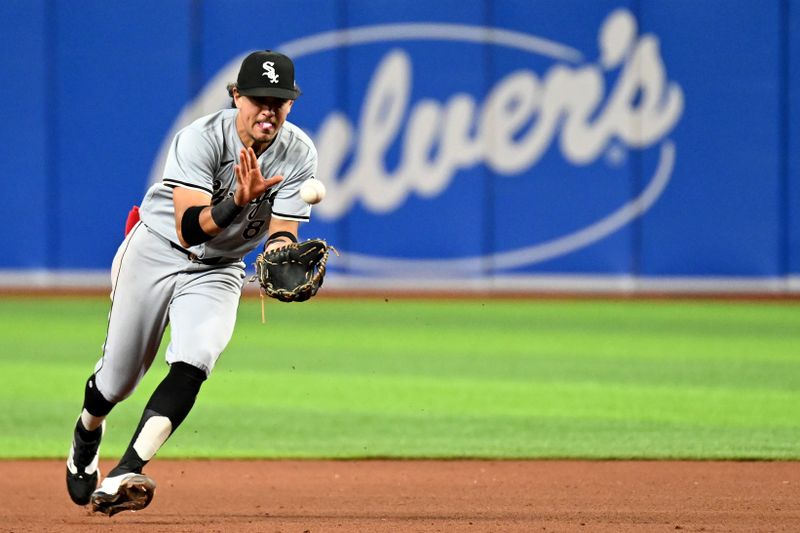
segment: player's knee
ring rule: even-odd
[[[122,378],[112,378],[109,372],[102,371],[94,373],[93,378],[94,391],[99,395],[95,399],[99,400],[101,398],[114,405],[123,401],[129,397],[135,390],[140,380],[139,376]]]
[[[118,401],[113,398],[109,400],[99,391],[96,382],[96,376],[93,374],[87,381],[85,387],[84,401],[83,408],[92,415],[98,417],[103,417],[108,415]]]
[[[188,389],[198,392],[202,384],[207,378],[207,374],[204,370],[185,362],[175,362],[171,364],[167,379]]]

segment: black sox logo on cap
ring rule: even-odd
[[[291,59],[287,56],[278,52],[267,50],[250,53],[243,61],[237,79],[237,87],[240,94],[247,96],[257,96],[261,97],[268,96],[295,100],[299,95],[299,91],[295,83],[294,65]]]

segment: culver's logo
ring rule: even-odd
[[[347,214],[357,202],[374,214],[395,212],[411,194],[433,199],[451,185],[458,172],[483,163],[500,176],[516,177],[531,170],[545,153],[556,145],[567,165],[585,166],[621,148],[643,149],[658,145],[659,160],[647,184],[638,196],[589,226],[549,241],[494,255],[491,259],[495,269],[507,269],[540,262],[582,248],[619,229],[650,208],[667,185],[674,165],[675,146],[667,137],[682,115],[684,105],[682,88],[668,79],[655,35],[638,35],[636,20],[625,8],[609,14],[599,30],[599,60],[595,63],[585,61],[581,52],[563,44],[503,29],[447,24],[404,24],[363,27],[325,33],[284,44],[279,49],[295,59],[332,48],[376,42],[425,40],[468,41],[512,48],[555,60],[544,73],[521,68],[496,81],[482,101],[466,93],[456,93],[440,102],[429,98],[415,103],[412,99],[413,57],[400,47],[389,50],[379,61],[368,84],[357,121],[353,122],[341,112],[331,112],[313,135],[319,154],[318,177],[328,186],[327,200],[314,208],[314,216],[333,221]],[[346,252],[350,269],[383,272],[447,269],[479,273],[486,265],[483,257],[434,260],[390,259]],[[151,174],[151,182],[158,180],[169,143],[176,131],[200,116],[221,109],[228,101],[218,96],[227,81],[235,78],[242,56],[231,61],[184,110],[162,146],[162,153]],[[392,171],[387,171],[386,153],[399,143],[400,160]],[[614,83],[607,87],[605,73],[617,71]]]

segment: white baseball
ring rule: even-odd
[[[300,191],[301,198],[308,204],[316,204],[323,200],[326,194],[326,189],[323,183],[317,179],[313,178],[305,180],[301,186]]]

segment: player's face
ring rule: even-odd
[[[280,98],[270,97],[242,96],[235,91],[234,96],[235,105],[239,110],[237,118],[237,129],[244,144],[248,146],[257,146],[271,143],[284,123],[290,111],[294,101]]]

